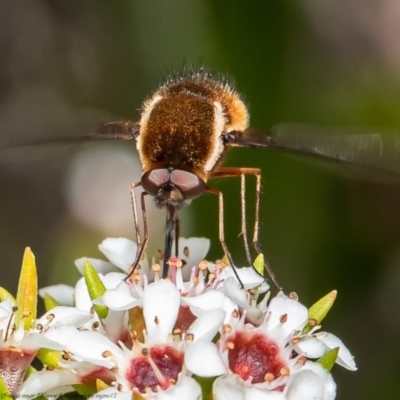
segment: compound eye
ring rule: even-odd
[[[170,175],[170,182],[176,187],[180,190],[185,199],[193,199],[201,195],[205,191],[206,185],[204,181],[196,175],[192,173],[186,171],[180,170],[173,170]]]
[[[146,192],[147,192],[152,196],[156,196],[156,195],[161,187],[170,180],[170,172],[166,169],[156,169],[147,172],[142,176],[141,180],[142,186]]]

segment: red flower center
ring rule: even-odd
[[[169,346],[158,346],[149,349],[149,354],[136,358],[131,361],[130,367],[126,375],[126,377],[131,384],[131,389],[136,388],[139,392],[144,393],[147,387],[156,392],[158,386],[164,390],[177,381],[178,376],[182,369],[184,356],[183,353]],[[161,376],[155,372],[154,368],[151,364],[149,357],[161,374]]]
[[[228,357],[229,367],[232,371],[240,376],[244,380],[250,379],[251,383],[260,383],[267,380],[270,381],[282,375],[282,368],[287,367],[280,357],[280,348],[273,340],[269,339],[261,333],[242,332],[238,331],[227,341],[229,352]]]

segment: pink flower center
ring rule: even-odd
[[[31,351],[14,348],[4,348],[0,350],[0,375],[7,387],[11,395],[15,395],[22,383],[25,374],[27,369],[32,361],[36,355],[37,351]]]
[[[273,340],[269,339],[263,334],[259,332],[255,333],[244,331],[238,331],[227,341],[228,349],[228,357],[229,367],[232,371],[240,376],[244,381],[249,379],[252,384],[273,380],[282,375],[282,368],[287,367],[280,357],[280,348]]]
[[[164,390],[177,381],[178,376],[182,369],[184,356],[183,353],[169,346],[158,346],[150,349],[148,355],[143,355],[132,360],[129,368],[126,377],[131,384],[131,389],[135,388],[143,394],[148,387],[155,392],[157,391],[157,386]]]

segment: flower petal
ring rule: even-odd
[[[193,379],[189,377],[184,376],[179,382],[179,384],[171,387],[168,391],[160,391],[157,395],[157,400],[197,400],[202,398],[202,394],[200,385]]]
[[[125,238],[106,238],[99,246],[100,251],[116,266],[127,273],[129,268],[135,259],[137,246],[133,241]]]
[[[198,265],[206,256],[209,250],[210,246],[210,240],[206,238],[197,238],[199,237],[186,238],[180,237],[178,243],[179,249],[178,258],[182,260],[186,263],[183,271],[185,280],[189,279],[191,267]]]
[[[80,258],[75,260],[75,265],[81,274],[82,276],[83,274],[84,263],[87,261],[95,268],[97,272],[105,275],[105,274],[118,271],[118,270],[115,265],[108,261],[104,261],[104,260],[86,257],[82,257]]]
[[[246,394],[241,379],[235,375],[225,375],[216,379],[213,385],[213,400],[246,400]]]
[[[54,327],[62,325],[73,325],[78,327],[89,321],[93,316],[89,313],[78,309],[74,307],[59,306],[52,309],[44,314],[41,318],[36,321],[36,324],[42,325],[44,327]]]
[[[202,339],[206,340],[211,341],[221,327],[222,324],[225,317],[225,312],[222,310],[213,310],[203,314],[196,319],[188,329],[187,333],[193,335],[193,341],[197,341],[198,339]]]
[[[30,398],[34,398],[40,393],[48,393],[51,389],[69,385],[71,385],[79,383],[78,376],[74,373],[67,370],[57,369],[53,370],[44,370],[30,374],[27,380],[23,384],[18,394],[19,396],[26,395],[23,397]],[[60,389],[57,395],[61,395],[66,392],[64,392]]]
[[[47,293],[49,295],[57,301],[60,305],[69,306],[74,306],[74,295],[75,289],[70,286],[62,284],[57,284],[59,285],[54,285],[46,287],[39,289],[39,294],[43,299]]]
[[[301,330],[308,320],[308,309],[297,301],[288,298],[282,295],[283,296],[275,297],[272,299],[268,308],[268,317],[263,328],[273,336],[278,336],[274,338],[281,342],[297,330]],[[285,316],[283,323],[282,321],[282,317]],[[278,328],[278,331],[275,329]],[[272,330],[275,330],[273,333]]]
[[[116,311],[127,310],[133,308],[134,306],[138,306],[142,304],[142,299],[140,299],[133,297],[129,289],[129,285],[124,282],[120,282],[119,286],[115,289],[111,289],[106,291],[102,297],[102,303],[111,309]]]
[[[103,367],[110,368],[117,366],[117,358],[123,365],[124,361],[124,357],[123,350],[98,332],[82,331],[74,335],[72,340],[66,343],[67,349],[72,352],[74,356],[77,356],[86,361]]]
[[[224,295],[222,292],[215,290],[211,290],[199,295],[191,297],[182,297],[182,303],[189,305],[190,309],[195,316],[201,315],[204,311],[220,309],[222,308],[224,301]]]
[[[295,346],[295,350],[300,354],[301,354],[308,358],[314,358],[312,359],[318,358],[324,355],[327,351],[327,346],[323,342],[312,336],[306,336]]]
[[[180,302],[180,294],[179,292],[173,283],[167,280],[162,279],[160,280],[149,284],[144,292],[143,301],[143,314],[145,319],[147,332],[150,340],[164,342],[168,336],[172,331],[178,315]]]
[[[185,353],[185,363],[188,370],[197,375],[204,377],[211,377],[220,375],[226,372],[226,370],[218,353],[217,347],[214,343],[201,339],[200,339],[188,347]]]
[[[330,373],[322,368],[321,366],[316,363],[311,362],[307,362],[303,368],[297,373],[292,376],[285,390],[285,393],[288,400],[320,399],[323,400],[333,400],[336,396],[336,385]]]

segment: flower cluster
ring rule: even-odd
[[[221,262],[213,263],[203,260],[210,244],[206,239],[180,239],[179,246],[183,253],[169,260],[170,279],[161,279],[159,264],[143,259],[137,270],[126,280],[127,275],[136,252],[136,245],[131,241],[122,238],[105,240],[99,247],[109,261],[84,258],[75,262],[83,276],[74,287],[59,285],[39,290],[48,311],[40,318],[36,318],[37,282],[34,257],[28,248],[25,253],[18,292],[16,299],[0,288],[0,392],[15,398],[29,396],[33,398],[41,396],[56,398],[66,393],[74,392],[93,399],[114,398],[122,399],[195,400],[204,398],[250,400],[264,399],[285,400],[318,399],[327,400],[336,398],[336,386],[330,371],[335,362],[350,370],[356,370],[353,358],[340,339],[332,334],[320,331],[320,323],[334,302],[336,292],[331,292],[308,309],[299,302],[296,295],[279,293],[271,299],[265,279],[250,267],[237,269],[240,283],[230,267]],[[44,368],[37,370],[30,365],[35,356],[42,362]],[[259,268],[260,258],[254,265]]]

